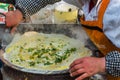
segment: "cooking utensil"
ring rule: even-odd
[[[67,25],[63,24],[65,25],[61,24],[57,25],[58,24],[20,24],[17,28],[19,29],[17,29],[18,31],[16,32],[20,32],[18,33],[23,34],[25,32],[30,31],[34,31],[32,30],[39,32],[50,34],[52,33],[59,34],[63,34],[69,37],[74,38],[79,40],[84,44],[85,39],[86,41],[87,36],[83,30],[80,26],[81,25],[73,24],[68,24],[70,25],[66,24]],[[13,64],[9,61],[5,59],[3,53],[5,52],[1,51],[0,54],[1,56],[0,57],[2,61],[10,67],[16,69],[20,71],[31,73],[38,74],[58,74],[67,73],[68,71],[68,69],[60,70],[54,70],[56,71],[52,70],[41,70],[27,69],[23,67],[17,66]],[[86,53],[82,56],[80,57],[86,56],[90,56],[90,53]],[[77,56],[74,57],[78,58]]]

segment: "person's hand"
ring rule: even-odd
[[[76,77],[76,79],[74,80],[82,80],[88,77],[92,76],[97,73],[101,72],[105,72],[105,58],[100,58],[90,57],[86,57],[84,58],[78,59],[73,62],[70,66],[70,71],[69,69],[70,74],[72,77]]]
[[[14,11],[10,11],[5,14],[6,19],[5,20],[6,27],[12,27],[11,33],[14,33],[18,24],[23,21],[23,16],[21,12],[17,9]]]
[[[17,25],[23,20],[23,16],[21,12],[17,9],[14,11],[9,11],[4,15],[6,16],[5,23],[7,27],[13,27]]]

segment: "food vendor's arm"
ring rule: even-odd
[[[24,17],[28,17],[32,15],[38,11],[42,8],[49,4],[54,4],[54,3],[62,0],[16,0],[16,4],[15,7],[19,9],[23,14]],[[81,7],[81,6],[78,0],[64,0],[65,2],[75,5],[79,7]]]
[[[49,4],[52,4],[56,2],[60,1],[62,0],[16,0],[16,3],[15,7],[21,11],[23,15],[24,18],[28,17],[32,15],[38,11],[42,8]]]
[[[32,15],[34,14],[42,8],[46,6],[48,4],[52,4],[58,1],[61,1],[59,0],[16,0],[16,1],[15,5],[16,9],[15,11],[10,11],[4,15],[6,15],[6,26],[9,27],[13,27],[20,23],[22,21],[24,20],[22,19],[27,19]]]
[[[16,11],[12,11],[16,13],[9,12],[5,15],[7,16],[6,19],[6,25],[9,27],[14,26],[21,22],[24,18],[27,19],[32,15],[39,11],[39,10],[49,4],[54,4],[54,3],[62,0],[16,0],[15,6],[17,10],[18,11],[14,10]],[[65,1],[65,2],[70,3],[76,4],[77,2],[77,0],[68,0],[70,1],[66,0]]]

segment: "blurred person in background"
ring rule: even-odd
[[[109,75],[107,75],[107,80],[120,80],[120,41],[119,37],[120,33],[119,29],[120,27],[119,21],[120,22],[119,10],[120,6],[120,0],[79,0],[81,3],[84,14],[85,15],[80,18],[80,22],[84,28],[91,40],[96,46],[100,51],[100,54],[104,55],[100,58],[94,57],[86,57],[79,59],[75,60],[70,66],[70,74],[72,77],[76,77],[76,80],[82,80],[93,75],[97,73],[104,72],[105,72]],[[16,0],[15,4],[16,10],[11,12],[8,12],[6,15],[6,25],[10,27],[18,24],[24,19],[34,14],[42,8],[46,6],[48,4],[52,4],[61,0]],[[68,2],[70,1],[66,0],[64,1]],[[75,1],[77,0],[73,0]]]

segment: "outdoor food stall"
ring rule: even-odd
[[[51,5],[49,5],[42,9],[37,13],[30,18],[30,22],[26,23],[22,23],[17,26],[17,30],[14,34],[10,34],[10,29],[5,29],[5,24],[1,24],[0,27],[0,33],[4,35],[0,35],[0,39],[2,48],[0,51],[0,58],[4,65],[1,69],[3,80],[72,80],[76,79],[74,77],[70,77],[68,70],[69,70],[69,65],[76,59],[81,58],[87,56],[92,56],[92,51],[84,46],[86,42],[85,42],[88,38],[86,34],[79,23],[78,25],[77,22],[78,8],[72,5],[62,2]],[[103,76],[98,74],[94,76],[86,79],[87,80],[105,80]],[[65,17],[67,16],[65,15],[69,16],[71,17]],[[42,15],[42,16],[39,15],[43,14]],[[72,15],[72,16],[69,15],[73,14]],[[59,5],[61,6],[56,6]]]

